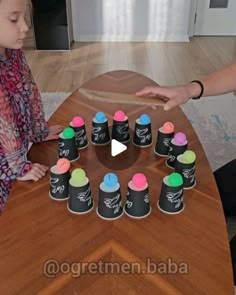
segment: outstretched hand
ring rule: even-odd
[[[63,131],[64,127],[60,125],[56,125],[49,127],[49,132],[48,136],[43,140],[46,141],[58,139],[60,133]]]
[[[185,103],[190,99],[191,95],[187,84],[186,86],[166,87],[158,87],[160,86],[154,87],[147,87],[140,91],[135,94],[138,96],[149,96],[153,97],[158,96],[168,101],[164,104],[164,110],[169,110],[181,104]]]
[[[36,163],[33,163],[32,166],[31,170],[30,170],[22,177],[17,177],[18,180],[23,181],[32,180],[37,181],[43,177],[46,173],[48,169],[48,167],[47,166]]]

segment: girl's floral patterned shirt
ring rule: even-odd
[[[48,134],[48,127],[44,117],[43,107],[39,91],[33,78],[31,72],[24,55],[21,50],[6,49],[6,56],[0,54],[0,215],[8,196],[12,184],[15,179],[20,176],[24,176],[31,168],[31,163],[27,158],[28,146],[30,142],[36,143],[45,139]]]

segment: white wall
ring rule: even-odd
[[[75,41],[189,41],[188,37],[189,21],[190,8],[191,0],[72,0],[72,5],[73,27]]]
[[[197,8],[198,0],[191,0],[190,8],[189,19],[189,32],[188,30],[189,37],[193,37],[194,35],[195,24],[194,22],[195,14],[197,10]]]

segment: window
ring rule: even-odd
[[[228,8],[228,0],[210,0],[210,7],[208,8]],[[236,0],[232,0],[234,1]]]

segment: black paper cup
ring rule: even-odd
[[[118,141],[122,143],[125,143],[129,141],[130,140],[129,125],[128,119],[125,120],[121,122],[122,121],[117,121],[113,119],[112,132],[112,139],[116,139]]]
[[[128,186],[127,198],[125,206],[125,213],[129,216],[133,218],[143,218],[149,215],[151,212],[150,202],[148,192],[148,185],[147,188],[141,191],[136,191],[131,188]]]
[[[103,123],[99,123],[92,121],[92,127],[91,138],[91,142],[95,145],[105,145],[110,143],[110,136],[109,131],[108,122],[107,120]]]
[[[108,220],[112,220],[120,218],[123,215],[124,211],[122,206],[120,188],[113,192],[106,192],[99,188],[99,198],[97,212],[98,216],[99,216],[103,219]]]
[[[86,130],[85,124],[79,127],[74,127],[71,123],[70,126],[74,131],[75,133],[75,139],[76,147],[79,149],[83,149],[87,147],[88,146],[88,142]]]
[[[49,196],[53,199],[59,201],[63,201],[68,199],[69,197],[69,187],[70,171],[68,171],[64,173],[58,173],[57,167],[56,165],[50,168],[50,185]]]
[[[90,185],[89,182],[87,184],[81,187],[76,187],[69,184],[69,199],[67,208],[71,213],[80,214],[84,214],[92,210],[94,205],[91,193]]]
[[[75,139],[75,137],[68,139],[61,138],[59,135],[58,149],[59,147],[58,156],[60,158],[65,158],[69,160],[71,162],[78,160],[80,156],[79,152],[76,146]]]
[[[179,213],[184,210],[185,204],[184,206],[183,197],[183,185],[177,187],[173,187],[166,184],[166,181],[168,176],[166,176],[163,181],[159,200],[157,204],[158,207],[162,212],[170,214],[175,214]]]
[[[181,156],[183,155],[179,155],[177,158],[175,165],[175,172],[176,172],[182,175],[183,179],[183,185],[184,189],[189,189],[193,188],[196,184],[195,173],[195,161],[192,163],[185,163],[181,162]]]
[[[155,154],[159,155],[160,156],[167,156],[169,151],[170,142],[174,135],[174,132],[170,133],[164,133],[160,130],[163,128],[159,128],[157,136],[157,140],[156,145],[154,150]]]
[[[176,160],[178,156],[182,154],[186,151],[188,147],[188,143],[187,143],[184,145],[175,145],[173,142],[173,138],[170,142],[169,152],[168,153],[168,157],[166,161],[166,165],[170,168],[174,169]]]
[[[138,124],[136,120],[135,127],[133,140],[133,144],[140,147],[147,147],[151,145],[152,143],[152,138],[151,123],[144,125]]]

